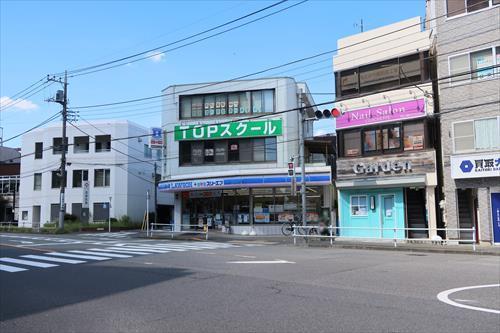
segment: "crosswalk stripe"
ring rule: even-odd
[[[60,258],[55,258],[46,256],[34,255],[23,255],[22,257],[26,258],[42,260],[50,261],[55,262],[65,263],[72,264],[76,264],[85,263],[86,261],[79,260],[75,260]]]
[[[43,263],[29,260],[25,260],[12,258],[3,257],[5,258],[0,258],[0,261],[29,266],[44,268],[59,266],[60,265],[55,264]]]
[[[0,271],[13,272],[25,271],[28,269],[16,267],[2,264],[0,264]]]
[[[167,253],[170,251],[163,250],[149,249],[134,247],[108,247],[108,249],[117,250],[121,249],[135,251],[145,252],[162,253]]]
[[[169,252],[170,251],[175,251],[182,252],[187,250],[189,250],[185,248],[169,247],[154,247],[150,246],[134,245],[133,247],[137,249],[140,249],[140,251],[145,250],[143,251],[152,250],[161,250]],[[126,246],[122,246],[125,247],[130,247],[133,245],[128,245]]]
[[[67,251],[73,253],[86,254],[103,256],[119,258],[130,258],[133,256],[128,255],[112,253],[106,253],[90,251],[73,250],[71,251]]]
[[[146,255],[150,253],[134,251],[121,250],[117,250],[103,249],[91,248],[93,249],[88,249],[86,250],[93,251],[110,252],[116,253],[120,253],[138,255]]]
[[[103,260],[108,260],[112,258],[106,257],[97,256],[83,255],[78,255],[66,253],[54,252],[50,252],[52,253],[45,253],[48,255],[52,255],[66,257],[72,258],[87,259],[96,260],[100,261]]]

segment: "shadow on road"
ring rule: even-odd
[[[0,322],[56,308],[104,297],[137,288],[187,276],[192,274],[189,270],[173,268],[133,267],[122,267],[99,265],[77,265],[75,266],[68,266],[64,269],[47,269],[42,272],[40,270],[9,275],[5,274],[0,275]]]

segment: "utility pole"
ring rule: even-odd
[[[59,229],[64,229],[64,216],[66,211],[65,202],[66,174],[66,151],[68,147],[67,141],[68,142],[66,134],[67,118],[67,85],[68,87],[67,78],[67,71],[65,71],[64,81],[62,82],[60,78],[59,79],[51,78],[47,77],[47,80],[62,83],[63,83],[63,89],[62,93],[60,90],[56,93],[56,98],[54,99],[52,98],[47,101],[51,102],[55,102],[62,105],[62,147],[61,158],[60,175],[61,179],[60,184],[60,202],[59,218],[58,225]]]
[[[302,94],[300,94],[300,108],[298,113],[299,123],[299,158],[301,169],[301,187],[300,194],[301,192],[302,212],[302,225],[306,227],[306,185],[305,162],[305,154],[304,149],[305,144],[304,135],[304,111],[302,99]]]
[[[149,188],[146,193],[146,234],[148,238],[149,236],[149,203],[150,195]]]

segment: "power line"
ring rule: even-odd
[[[74,74],[88,71],[97,68],[110,65],[130,59],[153,52],[160,50],[166,47],[174,45],[185,41],[202,35],[229,25],[260,13],[277,6],[287,1],[288,0],[283,0],[247,14],[232,20],[216,26],[194,34],[166,44],[150,49],[121,58],[99,64],[78,69],[75,69],[68,71],[70,74]],[[146,59],[158,54],[165,53],[163,52],[157,52],[159,53],[131,61],[132,62],[140,60]],[[218,35],[222,33],[217,33],[217,34],[210,36],[198,41],[204,40]],[[76,75],[73,76],[76,76],[93,73],[94,71],[82,74]],[[116,67],[118,66],[113,66],[107,67],[103,70]],[[120,67],[127,64],[131,62],[129,62],[123,64],[119,64]],[[186,45],[192,45],[195,42],[192,42]],[[293,7],[292,5],[286,9]],[[224,32],[231,31],[228,30]],[[300,3],[307,1],[306,0]],[[277,12],[273,13],[276,14]]]
[[[28,98],[34,95],[47,88],[54,83],[46,81],[39,85],[34,88],[33,88],[22,95],[13,100],[9,103],[8,104],[1,107],[0,112],[3,112],[12,107],[22,102]]]
[[[25,131],[7,139],[2,141],[1,143],[3,144],[19,137],[40,127],[41,127],[46,124],[53,120],[54,120],[62,113],[59,111],[53,115],[40,123],[37,125]]]

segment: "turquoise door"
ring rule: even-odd
[[[382,238],[394,238],[395,234],[393,228],[395,228],[397,225],[396,221],[397,215],[394,208],[394,194],[385,194],[381,196],[381,202],[382,208],[381,212],[382,218],[381,217],[382,225]]]

